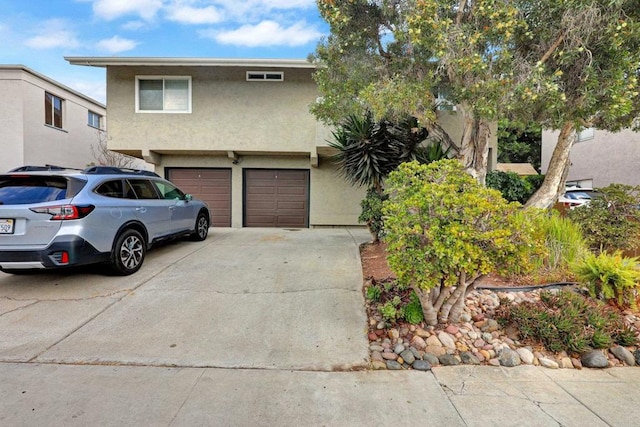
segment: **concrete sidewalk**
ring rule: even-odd
[[[411,425],[442,426],[636,426],[640,417],[640,369],[618,368],[602,371],[549,370],[537,367],[496,368],[490,367],[440,367],[431,372],[403,371],[314,372],[283,370],[265,370],[21,364],[0,363],[0,424],[14,426],[85,426],[89,425],[192,426],[245,426],[249,425],[270,426],[368,426]]]
[[[530,366],[507,368],[459,366],[434,368],[432,372],[364,370],[369,356],[358,246],[369,238],[365,230],[328,229],[322,230],[213,229],[208,240],[197,243],[177,242],[151,251],[140,273],[124,278],[83,271],[72,274],[50,273],[26,276],[0,275],[0,425],[18,426],[117,425],[167,426],[218,425],[325,425],[336,426],[383,425],[484,426],[490,424],[505,426],[623,426],[640,425],[640,369],[626,368],[603,370],[552,370]]]

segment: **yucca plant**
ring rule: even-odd
[[[589,253],[580,261],[573,264],[572,268],[578,279],[586,285],[591,297],[615,302],[619,307],[629,307],[637,309],[638,290],[640,289],[640,270],[638,266],[638,258],[623,257],[620,251],[613,254],[602,252],[597,255]]]

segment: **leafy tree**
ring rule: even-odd
[[[541,145],[542,129],[540,125],[534,122],[528,123],[523,123],[502,119],[498,121],[498,153],[497,158],[498,162],[507,163],[530,163],[539,173],[541,164]]]
[[[509,113],[523,121],[537,121],[545,128],[561,130],[542,187],[527,201],[527,206],[547,207],[551,205],[562,188],[570,151],[577,131],[590,127],[615,131],[632,125],[640,111],[640,98],[638,84],[640,61],[640,8],[637,0],[591,0],[569,1],[545,0],[515,0],[526,26],[517,31],[515,39],[514,66],[518,75],[527,77],[514,86],[514,98]]]
[[[465,172],[461,163],[456,160],[443,160],[420,166],[417,162],[405,163],[389,175],[387,186],[388,201],[384,202],[385,226],[389,265],[397,276],[399,286],[411,286],[420,301],[426,322],[431,325],[441,322],[457,322],[464,306],[466,293],[472,289],[477,278],[494,271],[505,272],[515,269],[525,273],[536,250],[542,251],[541,245],[527,211],[520,211],[519,204],[506,202],[497,190],[486,188]]]
[[[319,44],[311,59],[323,65],[315,75],[322,96],[312,109],[315,115],[326,122],[335,123],[350,113],[372,110],[376,118],[409,114],[418,118],[433,136],[437,136],[451,146],[467,170],[483,184],[487,168],[489,123],[500,117],[508,117],[525,123],[535,121],[545,127],[561,131],[544,184],[528,204],[545,208],[552,203],[559,190],[575,130],[590,126],[613,130],[629,125],[638,114],[638,65],[640,61],[640,10],[636,0],[515,0],[507,1],[485,0],[318,0],[319,11],[331,27],[331,34]],[[439,126],[436,113],[436,93],[444,93],[462,119],[462,136],[456,142]]]

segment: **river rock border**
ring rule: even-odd
[[[537,365],[552,369],[606,368],[624,366],[640,366],[640,348],[615,346],[608,350],[594,350],[577,358],[564,353],[552,354],[541,348],[534,348],[519,341],[517,331],[509,328],[503,329],[493,316],[502,299],[515,303],[539,300],[539,290],[511,292],[488,290],[473,290],[467,297],[466,306],[459,325],[451,325],[441,328],[431,326],[403,324],[387,328],[376,309],[367,301],[367,311],[369,315],[369,327],[368,338],[372,368],[393,370],[410,369],[425,371],[439,365],[445,366],[462,364],[512,367],[520,365]],[[634,329],[640,340],[640,316],[631,312],[624,312],[624,318],[628,326]]]

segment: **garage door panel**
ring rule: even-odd
[[[245,226],[252,227],[308,227],[308,206],[309,170],[255,170],[249,169],[245,171],[245,204]]]
[[[189,168],[187,169],[168,169],[168,178],[184,191],[191,194],[207,203],[209,207],[213,226],[227,227],[231,226],[231,169],[215,169]]]

